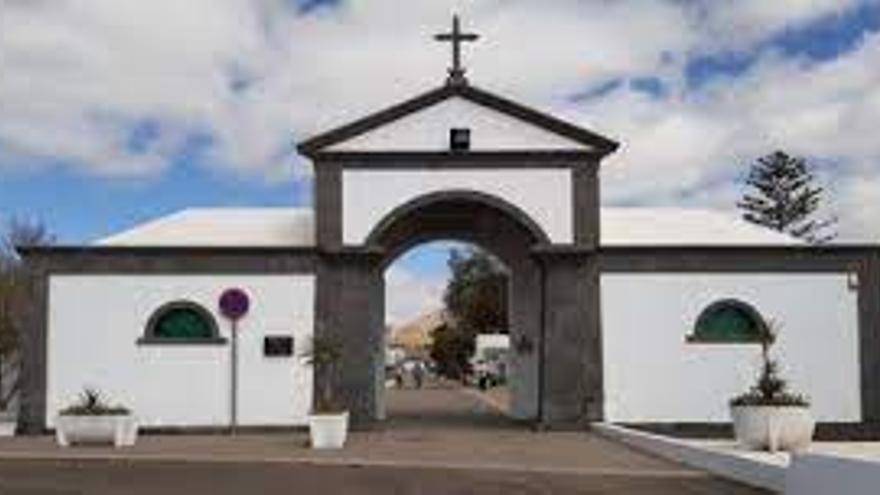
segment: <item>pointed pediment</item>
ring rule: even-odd
[[[299,144],[298,149],[302,154],[312,157],[324,153],[449,152],[449,134],[451,129],[468,129],[470,133],[470,150],[476,152],[580,152],[604,156],[614,151],[619,145],[613,140],[546,114],[466,84],[448,84],[346,125],[311,138]]]

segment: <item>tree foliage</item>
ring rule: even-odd
[[[31,280],[25,266],[21,262],[17,247],[22,246],[44,245],[54,243],[54,238],[42,222],[30,222],[13,219],[0,231],[0,410],[5,410],[9,402],[17,391],[17,383],[12,383],[3,372],[12,370],[18,359],[19,336],[22,331],[22,312],[29,296]]]
[[[437,365],[437,373],[451,379],[460,379],[470,372],[470,358],[473,354],[475,349],[475,340],[474,335],[463,331],[447,323],[432,331],[432,345],[430,351],[430,357]]]
[[[816,214],[822,203],[824,189],[816,184],[817,180],[808,167],[804,159],[791,156],[780,150],[760,158],[752,165],[746,180],[747,189],[737,205],[743,212],[743,218],[748,221],[816,244],[829,242],[837,236],[832,227],[837,223],[835,219],[817,219]]]
[[[331,334],[323,333],[313,337],[303,353],[303,357],[308,365],[312,366],[315,372],[320,378],[319,382],[320,386],[314,399],[314,412],[318,414],[327,413],[333,414],[345,411],[345,407],[333,392],[338,379],[339,365],[343,358],[343,346],[341,340]]]
[[[805,396],[790,392],[788,388],[788,382],[781,376],[779,362],[770,356],[771,348],[777,339],[779,328],[777,323],[771,322],[765,332],[761,333],[761,369],[755,384],[746,392],[731,399],[730,404],[734,406],[786,406],[809,407],[809,401]]]
[[[470,371],[470,359],[474,352],[476,335],[480,333],[506,333],[508,329],[508,276],[502,264],[488,253],[475,248],[450,250],[448,263],[451,273],[451,277],[444,294],[444,302],[448,316],[448,323],[434,331],[430,353],[432,358],[437,364],[440,374],[457,380]]]
[[[444,302],[447,310],[453,318],[457,326],[473,334],[484,333],[506,333],[508,329],[507,313],[508,291],[508,276],[502,264],[496,259],[484,251],[474,248],[464,250],[452,249],[448,260],[451,276],[444,295]]]

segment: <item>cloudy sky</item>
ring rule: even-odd
[[[471,0],[1,0],[0,9],[0,214],[44,219],[64,242],[82,242],[190,205],[307,205],[311,203],[310,165],[294,153],[294,141],[440,84],[445,76],[449,48],[431,41],[431,34],[447,28],[451,12],[461,12],[467,26],[484,36],[465,56],[474,83],[621,140],[625,146],[603,168],[604,201],[609,204],[686,205],[730,209],[739,193],[745,167],[756,157],[778,148],[810,159],[829,191],[829,211],[840,217],[841,240],[880,240],[880,91],[880,0]],[[426,283],[424,293],[437,293],[427,278],[442,280],[442,255],[413,255],[414,262],[398,264],[394,276],[404,286]]]

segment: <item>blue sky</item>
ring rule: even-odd
[[[880,148],[873,135],[880,122],[880,57],[880,2],[853,0],[808,2],[712,1],[584,2],[488,1],[479,5],[458,1],[370,1],[321,0],[96,2],[85,7],[64,2],[8,3],[0,28],[6,35],[0,78],[0,218],[43,219],[63,243],[82,243],[188,206],[311,205],[310,166],[292,150],[296,140],[436,85],[444,76],[446,49],[431,43],[430,34],[445,28],[451,11],[461,11],[469,28],[482,32],[485,40],[465,52],[476,82],[623,140],[625,147],[603,174],[606,202],[617,204],[672,204],[731,209],[746,163],[778,146],[809,158],[838,200],[830,202],[847,238],[880,239],[880,217],[869,209],[880,197]],[[443,283],[447,244],[409,253],[397,266],[411,275]],[[535,69],[526,75],[515,68],[524,63]]]

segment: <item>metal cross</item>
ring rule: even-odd
[[[451,42],[452,48],[452,66],[449,70],[449,76],[447,81],[449,84],[462,83],[466,82],[464,75],[465,71],[461,64],[461,43],[465,41],[471,42],[477,40],[479,36],[473,33],[465,33],[461,32],[460,23],[458,15],[454,15],[452,29],[451,33],[441,33],[434,36],[435,40],[440,41],[447,41]]]

